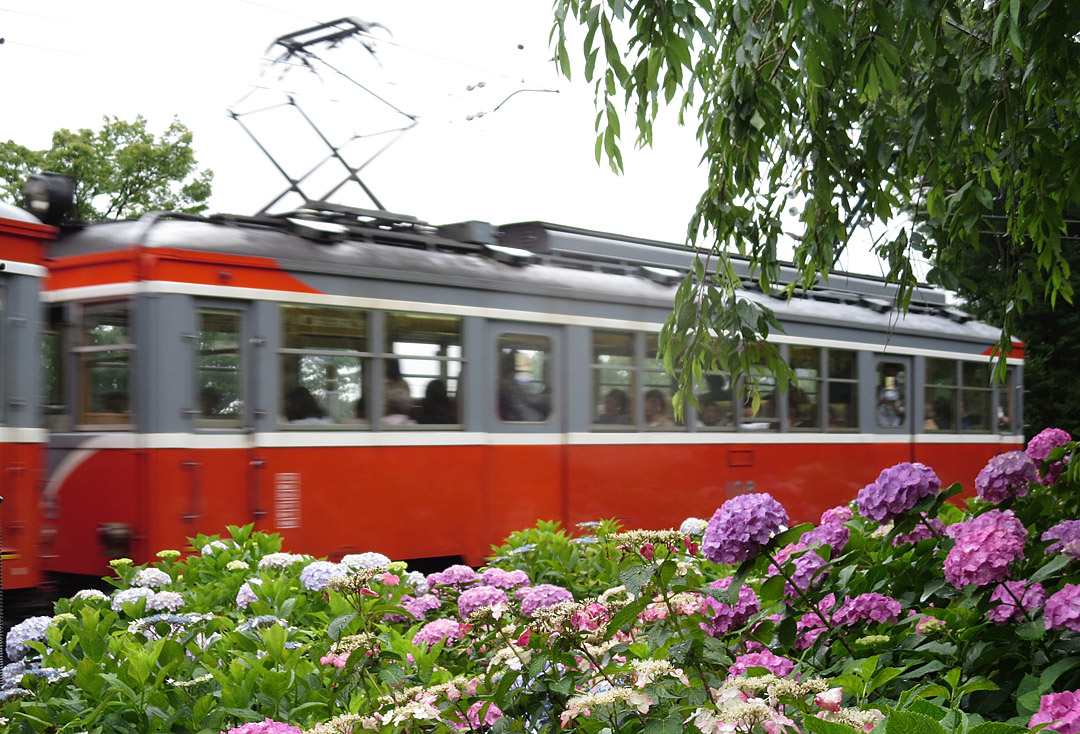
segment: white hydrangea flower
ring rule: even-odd
[[[286,568],[294,563],[304,560],[304,556],[289,553],[280,552],[268,554],[259,560],[258,567],[261,571],[268,568],[282,569]]]
[[[340,563],[356,570],[380,568],[388,568],[391,562],[389,558],[383,554],[375,552],[366,552],[358,554],[350,554],[346,555],[341,559]]]
[[[138,571],[135,575],[132,582],[133,586],[156,588],[170,584],[172,580],[170,576],[162,570],[155,568],[146,568]]]
[[[117,591],[114,595],[111,604],[112,609],[116,611],[122,610],[122,605],[126,603],[131,603],[137,601],[138,599],[152,596],[154,592],[152,589],[144,587],[135,587]]]
[[[81,600],[104,600],[108,598],[104,592],[96,589],[83,589],[76,593],[73,598]]]

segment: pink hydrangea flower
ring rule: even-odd
[[[845,547],[850,538],[850,530],[847,526],[840,523],[831,522],[822,524],[802,535],[798,543],[804,547],[813,547],[817,545],[827,545],[831,547],[834,557]]]
[[[1011,621],[1020,621],[1024,616],[1017,604],[1018,599],[1025,611],[1032,612],[1041,607],[1047,599],[1046,591],[1039,582],[1007,581],[998,586],[992,594],[990,601],[1001,603],[989,610],[987,619],[996,624],[1004,624]]]
[[[1052,540],[1058,540],[1059,542],[1051,544],[1046,550],[1047,553],[1056,553],[1062,551],[1065,545],[1075,541],[1080,540],[1080,520],[1068,520],[1059,523],[1046,531],[1041,535],[1041,540],[1045,541]]]
[[[1080,734],[1080,690],[1047,694],[1041,697],[1040,708],[1030,721],[1029,729],[1041,724],[1047,724],[1046,731],[1052,731],[1061,734]]]
[[[782,505],[767,493],[739,495],[728,500],[715,512],[704,533],[701,549],[704,556],[712,562],[729,564],[740,563],[757,554],[761,548],[788,523],[788,516]]]
[[[809,648],[827,628],[824,620],[813,611],[809,611],[797,620],[796,625],[797,638],[795,644],[796,649],[803,650]],[[833,609],[836,605],[835,594],[829,593],[818,602],[817,609],[831,621]]]
[[[479,729],[481,725],[490,726],[503,717],[502,711],[492,702],[484,702],[473,703],[466,712],[466,716],[473,730]],[[482,722],[480,719],[480,712],[485,706],[487,707]]]
[[[821,708],[834,712],[839,711],[841,706],[843,691],[843,687],[835,687],[818,694],[814,699],[814,704]]]
[[[761,667],[782,678],[791,674],[795,666],[794,662],[786,658],[774,654],[768,651],[761,651],[738,656],[730,668],[728,674],[729,678],[746,674],[748,669],[754,667]]]
[[[1042,465],[1048,458],[1053,449],[1071,442],[1071,437],[1069,433],[1063,430],[1055,428],[1047,428],[1031,439],[1026,449],[1026,455],[1041,469]],[[1060,475],[1063,468],[1063,462],[1054,462],[1040,479],[1044,485],[1048,486],[1054,483]]]
[[[782,566],[790,560],[794,567],[789,575],[794,586],[790,582],[785,584],[785,596],[790,599],[798,596],[800,592],[805,592],[813,582],[819,579],[819,573],[825,565],[825,560],[813,550],[807,550],[807,546],[801,542],[796,544],[789,544],[775,554],[775,560]],[[775,565],[770,565],[766,574],[767,578],[779,574]],[[846,531],[847,527],[839,526]]]
[[[402,598],[402,605],[408,613],[418,620],[423,620],[427,612],[440,607],[442,603],[440,599],[433,594],[425,594],[418,597],[414,597],[407,595]]]
[[[888,596],[872,592],[861,594],[855,597],[846,599],[832,615],[832,621],[838,625],[853,625],[861,621],[886,622],[895,622],[899,617],[902,608],[898,601]]]
[[[943,537],[946,533],[946,529],[942,521],[936,518],[927,518],[925,513],[921,513],[925,522],[918,522],[909,533],[898,535],[893,540],[893,545],[898,546],[906,544],[914,544],[933,537]]]
[[[978,496],[986,502],[996,504],[1013,497],[1021,497],[1027,494],[1029,484],[1038,481],[1038,474],[1035,464],[1028,455],[1021,451],[1012,451],[993,456],[975,478],[975,486]]]
[[[434,573],[428,575],[427,580],[429,586],[442,585],[464,586],[476,582],[480,575],[470,567],[462,564],[456,564],[447,568],[443,571]]]
[[[742,626],[754,615],[759,611],[759,600],[753,589],[744,584],[739,589],[737,602],[732,605],[726,604],[710,596],[706,596],[704,600],[705,604],[704,613],[706,621],[700,625],[703,630],[712,636],[717,637]],[[725,590],[729,588],[733,577],[727,577],[710,583],[709,588],[720,590]]]
[[[852,519],[854,513],[847,505],[842,505],[827,510],[821,515],[820,522],[821,525],[834,524],[842,524]]]
[[[463,620],[468,618],[474,611],[486,607],[493,607],[500,604],[504,605],[508,603],[508,597],[502,589],[492,586],[478,586],[463,591],[458,600],[459,615]]]
[[[948,533],[956,538],[956,544],[950,551],[945,561],[944,568],[946,579],[958,589],[973,583],[980,586],[1001,581],[1007,578],[1009,565],[1015,560],[1023,557],[1023,549],[1027,531],[1022,522],[1009,511],[1002,511],[994,509],[968,521],[947,527]]]
[[[247,723],[241,726],[229,729],[225,734],[302,734],[302,730],[298,727],[266,718],[264,721]]]
[[[504,569],[496,567],[488,568],[481,572],[480,577],[480,583],[490,586],[498,587],[504,589],[510,589],[529,585],[531,582],[526,572],[519,569],[515,569],[508,571]]]
[[[551,606],[557,603],[567,601],[573,601],[573,595],[565,588],[549,584],[542,584],[521,589],[516,593],[521,602],[521,613],[530,618],[537,609]]]
[[[1068,584],[1052,595],[1046,600],[1044,610],[1046,629],[1066,628],[1075,631],[1080,631],[1080,585],[1074,584]]]
[[[442,618],[433,621],[423,626],[413,638],[413,644],[418,646],[423,643],[433,646],[444,640],[452,641],[462,639],[467,626],[450,619]]]

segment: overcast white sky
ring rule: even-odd
[[[0,91],[0,137],[34,148],[48,147],[54,129],[100,126],[103,115],[147,117],[153,130],[161,133],[175,115],[194,132],[198,161],[216,173],[211,210],[254,214],[287,185],[227,110],[245,110],[281,102],[280,89],[296,92],[298,103],[326,125],[334,143],[402,121],[376,116],[381,104],[330,72],[318,78],[294,66],[280,79],[280,69],[261,75],[273,39],[317,23],[350,16],[385,25],[389,32],[375,30],[377,63],[354,41],[319,55],[420,121],[360,174],[387,209],[437,224],[473,219],[502,223],[537,220],[680,243],[705,179],[692,131],[672,123],[659,126],[654,148],[635,152],[625,140],[626,174],[618,177],[594,160],[592,85],[560,78],[549,58],[550,0],[370,0],[366,2],[261,0],[192,0],[186,4],[153,0],[0,0]],[[243,118],[258,130],[259,138],[297,176],[327,153],[292,110],[283,109]],[[359,140],[348,149],[356,164],[387,137]],[[373,206],[359,191],[350,189],[345,204]],[[880,273],[872,261],[849,267]],[[312,196],[324,193],[323,185],[312,187]]]

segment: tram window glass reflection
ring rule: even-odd
[[[369,356],[368,347],[367,313],[352,309],[299,306],[285,306],[282,310],[283,336],[281,354],[282,419],[291,426],[329,424],[359,424],[364,416],[364,379]]]
[[[551,339],[542,336],[521,334],[500,334],[497,343],[498,376],[497,385],[497,415],[502,422],[546,422],[551,418],[554,386],[553,381],[553,353]]]
[[[760,403],[756,412],[753,408],[752,394],[748,389],[744,392],[740,401],[741,411],[738,422],[738,428],[742,431],[779,431],[778,402],[778,391],[775,377],[767,373],[763,375],[755,372],[755,376],[760,396]]]
[[[196,393],[198,401],[197,425],[207,427],[239,427],[242,421],[243,407],[241,388],[240,332],[241,326],[241,314],[236,310],[200,309],[197,313]]]
[[[1014,419],[1016,407],[1015,403],[1017,391],[1016,374],[1014,369],[1008,367],[1004,383],[998,387],[997,425],[999,433],[1011,433],[1015,430]]]
[[[858,430],[858,414],[857,405],[858,383],[857,354],[854,350],[829,349],[827,356],[827,378],[826,382],[827,400],[827,430],[833,431]]]
[[[880,362],[877,367],[876,391],[877,395],[876,420],[878,427],[901,427],[907,424],[906,408],[907,402],[907,371],[904,364],[898,363]]]
[[[612,332],[595,330],[592,334],[592,386],[593,424],[606,430],[621,427],[630,427],[634,422],[635,369],[634,346],[634,333]]]
[[[992,398],[991,367],[987,361],[963,361],[961,365],[961,431],[984,432],[990,431],[991,427]]]
[[[65,360],[64,345],[66,338],[66,330],[63,316],[65,307],[58,305],[48,307],[42,337],[42,368],[43,378],[42,409],[46,428],[52,432],[63,432],[71,430],[71,417],[67,404],[66,377],[69,368]]]
[[[702,427],[720,429],[732,429],[735,425],[735,404],[733,383],[729,373],[713,373],[704,375],[701,387],[697,395],[698,405],[698,421]]]
[[[85,426],[117,426],[131,424],[130,399],[130,355],[133,345],[131,337],[128,302],[83,304],[81,313],[78,344],[74,348],[78,364],[79,396],[78,422]]]
[[[456,426],[461,423],[459,392],[462,367],[461,318],[421,314],[390,313],[386,316],[388,349],[385,366],[383,426],[416,424],[434,426]]]
[[[954,432],[959,427],[956,418],[958,414],[958,381],[956,360],[936,358],[927,358],[925,364],[926,377],[924,430],[931,431]]]
[[[798,430],[821,430],[820,399],[822,387],[821,368],[821,349],[816,347],[800,346],[791,346],[789,352],[789,364],[798,379],[798,386],[789,386],[787,393],[787,424],[789,429]]]
[[[675,380],[665,372],[663,361],[658,352],[659,335],[649,333],[646,337],[645,362],[641,375],[641,386],[645,425],[649,429],[671,430],[685,427],[684,419],[676,419],[672,403],[676,389]]]

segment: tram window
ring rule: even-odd
[[[826,382],[827,406],[827,430],[856,430],[858,426],[857,396],[858,386],[857,353],[851,350],[829,349],[827,356],[827,378]]]
[[[370,354],[367,350],[367,313],[353,309],[299,306],[284,306],[282,310],[283,336],[281,354],[282,419],[292,426],[311,424],[360,424],[365,413],[363,391],[365,367]]]
[[[778,393],[775,377],[770,374],[766,374],[756,377],[761,401],[756,414],[753,409],[752,399],[749,393],[744,395],[741,402],[741,413],[738,424],[739,431],[775,431],[779,430],[778,405]]]
[[[646,339],[645,364],[641,375],[642,391],[646,428],[666,430],[685,427],[684,420],[675,418],[672,401],[676,390],[675,380],[665,372],[663,361],[658,354],[659,336],[655,334],[647,334]]]
[[[1008,367],[1004,383],[998,389],[998,400],[997,419],[998,431],[1002,433],[1012,433],[1015,425],[1014,419],[1016,412],[1015,400],[1016,396],[1016,375],[1014,369]]]
[[[197,316],[198,324],[196,368],[196,384],[199,412],[196,421],[198,425],[208,427],[240,427],[243,413],[240,372],[240,338],[241,316],[236,310],[198,310]]]
[[[972,362],[967,360],[961,364],[961,431],[984,432],[991,430],[992,385],[990,365],[985,361]]]
[[[461,424],[459,393],[462,367],[461,318],[421,314],[390,313],[386,316],[388,345],[384,365],[384,398],[383,425],[389,426],[411,424],[438,426],[456,426]]]
[[[818,347],[792,346],[789,352],[789,364],[798,379],[798,386],[789,387],[787,395],[788,412],[787,424],[790,429],[801,430],[821,430],[820,399],[822,386],[821,369],[821,351]]]
[[[504,422],[545,422],[550,419],[553,393],[553,380],[552,347],[550,339],[541,336],[517,334],[501,334],[498,338],[498,360],[497,411],[499,419]]]
[[[928,431],[957,431],[958,386],[957,365],[955,360],[935,358],[927,358],[925,365],[926,377],[924,429]]]
[[[701,425],[706,428],[731,429],[735,424],[734,406],[735,405],[733,384],[729,373],[713,373],[704,376],[702,390],[697,394],[698,404],[698,419]]]
[[[907,424],[906,408],[907,372],[904,364],[883,362],[878,364],[876,385],[877,395],[876,419],[878,427],[901,427]]]
[[[633,398],[635,394],[634,333],[610,332],[595,330],[592,335],[592,370],[593,424],[607,430],[621,426],[630,427],[634,421]]]
[[[85,426],[115,426],[131,424],[130,401],[130,353],[133,348],[130,331],[128,302],[84,304],[81,314],[78,345],[73,348],[78,360],[79,398],[78,422]]]

